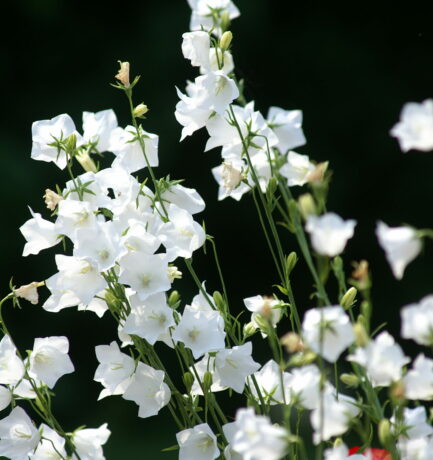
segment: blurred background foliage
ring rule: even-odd
[[[270,105],[304,111],[304,128],[309,143],[298,151],[317,161],[329,160],[333,174],[328,209],[358,221],[355,238],[349,242],[345,255],[346,270],[350,273],[351,261],[364,258],[371,262],[376,326],[385,320],[394,334],[399,332],[399,308],[433,292],[432,243],[428,241],[422,254],[409,267],[403,281],[395,282],[373,232],[378,218],[392,225],[407,223],[419,228],[433,227],[431,207],[433,195],[433,153],[413,152],[403,155],[389,133],[406,101],[420,101],[433,96],[433,39],[431,2],[418,2],[399,7],[386,2],[331,3],[327,2],[272,0],[237,0],[242,16],[233,22],[233,52],[239,76],[245,79],[247,96],[265,116]],[[190,11],[186,1],[170,0],[129,2],[66,0],[17,0],[2,6],[2,122],[0,126],[0,162],[3,211],[0,278],[3,296],[12,275],[16,285],[47,278],[55,272],[54,250],[24,259],[20,256],[25,242],[17,228],[30,217],[27,205],[48,217],[42,198],[45,188],[64,184],[67,176],[52,164],[31,161],[31,123],[67,112],[81,128],[81,112],[114,108],[122,127],[129,123],[127,104],[122,94],[109,86],[117,69],[117,60],[130,60],[133,75],[143,76],[135,92],[136,103],[143,101],[151,108],[144,129],[160,134],[160,176],[170,174],[172,178],[185,178],[185,185],[198,189],[208,205],[203,217],[208,233],[216,237],[233,311],[243,310],[242,297],[270,293],[277,277],[256,217],[251,197],[245,196],[240,203],[229,200],[217,203],[217,187],[209,170],[220,162],[218,151],[203,153],[206,137],[204,130],[178,144],[181,130],[173,115],[177,100],[175,85],[183,90],[186,78],[195,78],[195,72],[183,58],[180,49],[182,33],[188,30]],[[101,387],[91,380],[96,366],[94,345],[110,343],[116,332],[109,315],[100,320],[94,314],[68,309],[55,315],[23,302],[22,311],[7,306],[5,315],[22,351],[31,348],[34,336],[68,335],[76,373],[63,377],[56,386],[55,408],[68,431],[82,424],[93,428],[107,421],[113,433],[105,449],[107,459],[134,458],[176,459],[176,453],[160,453],[160,449],[175,444],[175,429],[164,410],[159,417],[143,420],[136,418],[137,406],[116,397],[95,402]],[[292,279],[300,310],[312,307],[310,278],[303,263],[298,264]],[[220,289],[213,262],[200,252],[194,258],[198,272],[210,291]],[[185,304],[197,292],[185,270],[184,280],[178,283]],[[296,249],[293,237],[281,231],[288,251]],[[280,333],[287,331],[287,323],[280,326]],[[405,349],[411,353],[410,343],[405,342]]]

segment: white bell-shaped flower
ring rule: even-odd
[[[314,409],[318,407],[321,393],[321,373],[319,368],[315,364],[311,364],[297,368],[293,368],[291,371],[291,377],[288,383],[288,391],[290,396],[290,400],[297,403],[303,407],[310,410]]]
[[[315,170],[315,164],[311,163],[308,156],[299,154],[293,151],[289,151],[287,158],[287,162],[280,169],[280,174],[288,179],[288,187],[295,186],[301,186],[308,182],[310,176]]]
[[[416,400],[433,400],[433,360],[425,357],[424,354],[421,354],[414,360],[411,371],[410,369],[403,378],[404,388],[404,392],[407,399]]]
[[[190,23],[190,30],[204,30],[209,31],[218,36],[222,35],[220,27],[216,27],[212,14],[212,10],[217,10],[221,16],[221,14],[226,13],[231,20],[237,18],[240,14],[238,9],[231,0],[187,0],[192,10],[192,13]]]
[[[42,438],[35,451],[28,456],[32,460],[60,460],[62,455],[65,459],[67,456],[65,447],[65,439],[59,435],[51,428],[47,425],[43,423],[39,428]]]
[[[179,460],[213,460],[219,457],[220,452],[217,446],[217,441],[216,437],[210,428],[208,424],[204,423],[177,433],[176,437],[179,447]]]
[[[433,345],[433,294],[425,297],[418,303],[411,304],[403,307],[401,311],[402,327],[401,336],[406,339],[411,339],[421,345],[429,346]]]
[[[4,335],[0,342],[0,384],[9,385],[15,385],[21,380],[24,375],[24,365],[21,359],[17,355],[17,349],[8,335]]]
[[[205,203],[203,199],[200,195],[195,189],[186,187],[180,184],[175,184],[161,194],[161,198],[165,201],[174,204],[180,208],[185,210],[191,214],[201,213],[205,208]]]
[[[96,429],[82,429],[75,432],[72,439],[78,454],[82,460],[105,460],[102,446],[106,443],[111,433],[107,427],[107,423],[105,423]],[[77,456],[73,455],[73,460],[77,460]]]
[[[205,354],[202,359],[194,364],[194,368],[191,366],[190,371],[194,378],[194,381],[191,390],[191,395],[198,395],[203,396],[203,392],[202,387],[204,376],[206,372],[210,372],[212,376],[212,383],[210,389],[212,393],[226,390],[228,388],[221,384],[221,378],[215,365],[215,358],[206,354]],[[197,379],[197,375],[200,381],[200,383]]]
[[[116,116],[112,109],[103,110],[96,113],[83,111],[83,139],[85,143],[90,143],[88,142],[96,143],[96,147],[101,153],[110,149],[110,140],[113,130],[117,128],[118,124]]]
[[[202,66],[206,68],[210,67],[209,53],[210,51],[210,40],[209,33],[202,31],[194,31],[192,32],[188,32],[183,34],[182,51],[184,58],[190,60],[192,66]]]
[[[289,150],[305,145],[306,141],[302,128],[302,111],[298,110],[292,110],[288,111],[277,107],[270,107],[267,118],[270,125],[278,138],[278,142],[277,147],[283,155]]]
[[[19,229],[27,241],[22,252],[24,257],[30,254],[39,254],[40,251],[56,245],[60,240],[58,239],[59,233],[56,231],[55,224],[42,218],[39,213],[35,213],[29,208],[32,215],[32,218],[25,222]]]

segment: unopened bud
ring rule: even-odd
[[[387,419],[383,419],[379,422],[378,429],[378,436],[381,443],[384,447],[388,447],[393,441],[393,437],[391,433],[391,425],[389,420]]]
[[[289,362],[289,366],[304,366],[312,363],[316,360],[317,356],[314,352],[310,351],[306,352],[303,352],[295,354],[290,360]]]
[[[341,373],[340,379],[344,384],[350,387],[354,387],[354,388],[358,386],[360,382],[359,378],[354,374],[349,374],[343,373],[342,375]]]
[[[203,379],[203,383],[204,391],[207,392],[210,390],[212,385],[213,381],[212,373],[208,371],[207,370],[204,374]]]
[[[346,310],[350,309],[352,306],[355,300],[357,293],[357,289],[353,287],[351,287],[343,296],[340,301],[340,305]]]
[[[225,302],[220,292],[218,291],[214,291],[213,295],[213,299],[218,310],[223,310],[225,306]]]
[[[311,194],[307,193],[299,196],[298,200],[298,204],[299,210],[302,216],[305,220],[311,215],[316,215],[317,213],[316,206],[314,200],[314,199]]]
[[[186,389],[186,391],[188,394],[190,393],[194,382],[194,378],[192,374],[189,372],[185,372],[182,377],[182,379]]]
[[[23,285],[13,291],[14,295],[19,298],[22,298],[26,300],[35,305],[37,304],[39,299],[38,294],[37,288],[42,286],[46,283],[42,282],[33,282],[27,285]]]
[[[221,15],[220,18],[220,22],[222,30],[225,31],[229,28],[231,22],[230,17],[230,16],[227,10],[224,10]]]
[[[133,109],[133,115],[135,118],[139,118],[146,114],[149,110],[146,104],[140,103]]]
[[[287,256],[286,263],[286,271],[288,275],[290,274],[296,265],[298,260],[298,256],[297,256],[296,252],[292,252]]]
[[[168,298],[168,304],[171,308],[175,308],[178,306],[176,305],[180,298],[180,295],[178,291],[175,290],[171,292]]]
[[[245,324],[243,328],[243,333],[244,339],[246,339],[250,337],[256,333],[256,326],[251,322],[246,324]]]
[[[76,155],[75,157],[85,171],[89,172],[93,172],[95,173],[97,172],[97,168],[95,164],[86,150],[80,150]]]
[[[222,36],[219,43],[220,48],[225,51],[229,49],[233,36],[231,31],[225,31]]]
[[[365,347],[369,342],[369,338],[364,325],[359,321],[353,325],[353,330],[355,337],[355,342],[358,347]]]
[[[268,182],[267,188],[266,192],[269,197],[272,197],[275,193],[277,189],[278,185],[278,181],[277,178],[273,177],[271,177]]]
[[[43,197],[47,208],[52,211],[56,208],[60,201],[64,200],[64,198],[53,191],[49,189],[46,189]]]
[[[280,342],[285,348],[289,354],[300,352],[304,350],[304,345],[300,336],[294,332],[289,332],[282,337],[281,336]]]
[[[399,379],[399,381],[393,383],[390,389],[390,395],[393,400],[397,403],[400,404],[405,400],[405,386],[403,381]]]
[[[71,152],[72,152],[76,149],[76,145],[77,139],[76,135],[74,133],[72,134],[66,138],[65,143],[65,148],[68,153]]]
[[[124,62],[118,61],[120,65],[120,68],[118,72],[114,77],[118,80],[127,88],[130,86],[129,74],[130,72],[130,66],[129,62]]]
[[[317,164],[315,169],[308,175],[307,180],[309,182],[317,183],[322,181],[326,172],[328,168],[329,163],[327,162],[324,162]]]
[[[256,314],[254,317],[254,320],[257,325],[262,333],[265,334],[269,335],[270,331],[270,327],[269,319],[265,317],[260,314]]]
[[[342,445],[343,444],[343,440],[339,437],[337,438],[336,438],[333,444],[333,447],[336,448]]]

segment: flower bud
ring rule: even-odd
[[[146,104],[140,103],[133,109],[133,115],[135,118],[139,118],[146,114],[149,110]]]
[[[212,373],[208,371],[207,370],[204,374],[203,379],[203,386],[204,392],[206,392],[210,391],[213,381]]]
[[[227,31],[225,32],[224,32],[220,40],[219,45],[221,49],[225,51],[229,49],[233,36],[231,31]]]
[[[399,380],[399,381],[393,383],[390,388],[390,395],[394,403],[401,404],[405,399],[405,386],[403,380]]]
[[[39,299],[38,294],[37,288],[42,286],[46,283],[42,282],[33,282],[27,285],[23,285],[13,291],[14,295],[19,298],[22,298],[26,300],[35,305],[37,304]]]
[[[299,210],[302,216],[305,220],[311,215],[316,215],[317,213],[316,206],[314,200],[314,199],[310,193],[306,193],[299,196],[298,200],[298,204]]]
[[[97,168],[95,164],[86,150],[80,150],[76,155],[75,157],[85,171],[89,172],[93,172],[95,173],[97,172]]]
[[[168,298],[168,305],[172,308],[177,308],[178,305],[176,305],[177,303],[180,299],[180,294],[178,293],[179,292],[175,290],[171,292]]]
[[[261,314],[257,314],[254,319],[257,325],[262,333],[268,335],[270,334],[270,327],[269,319]]]
[[[285,347],[286,351],[290,354],[294,353],[301,352],[304,350],[304,345],[300,336],[294,332],[289,332],[280,338],[280,343]]]
[[[309,174],[307,179],[309,183],[310,182],[317,183],[322,181],[326,172],[328,168],[329,162],[324,162],[317,164],[315,169]]]
[[[224,310],[225,306],[225,302],[220,292],[218,291],[214,291],[213,295],[213,299],[218,310]]]
[[[66,138],[65,143],[65,148],[68,153],[72,152],[76,149],[76,145],[77,139],[76,135],[74,133],[72,134]]]
[[[357,289],[353,287],[351,287],[343,296],[340,301],[340,305],[346,310],[349,310],[352,306],[355,300],[357,293]]]
[[[358,322],[353,325],[353,330],[355,337],[355,342],[358,347],[365,347],[369,342],[369,338],[365,328],[363,324],[358,319]]]
[[[168,269],[168,276],[170,283],[173,283],[175,279],[181,279],[182,277],[182,272],[178,270],[179,269],[175,266],[169,266]]]
[[[384,447],[388,447],[393,441],[393,437],[391,433],[391,427],[390,423],[388,419],[383,419],[379,422],[378,429],[378,436],[381,443]]]
[[[296,252],[292,252],[287,256],[286,263],[286,270],[288,275],[290,274],[296,265],[298,260],[298,256],[297,256]]]
[[[43,197],[47,208],[52,211],[55,209],[60,201],[64,200],[64,198],[53,191],[49,189],[46,189]]]
[[[295,354],[290,360],[289,362],[289,366],[294,366],[299,367],[307,365],[312,363],[316,360],[317,356],[314,352],[310,351],[306,352],[303,352]]]
[[[333,444],[334,449],[335,448],[338,447],[343,444],[343,442],[341,438],[339,437],[337,438],[336,438]]]
[[[222,13],[220,17],[220,22],[222,30],[225,31],[230,27],[231,19],[230,21],[230,16],[227,10],[225,9]]]
[[[192,374],[189,372],[185,372],[182,377],[182,379],[186,389],[186,391],[188,394],[190,393],[194,382],[194,378]]]
[[[243,333],[244,339],[246,339],[250,337],[256,333],[256,326],[251,322],[246,324],[245,324],[243,328]]]
[[[358,386],[360,382],[359,378],[354,374],[348,374],[344,373],[340,375],[340,380],[346,385],[354,388]]]
[[[127,88],[130,86],[129,74],[130,72],[130,66],[129,62],[124,62],[118,61],[120,65],[120,68],[118,72],[114,77],[118,80]]]

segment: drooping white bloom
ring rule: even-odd
[[[270,107],[267,118],[269,123],[276,134],[278,138],[278,142],[277,147],[283,155],[289,150],[305,145],[306,141],[302,128],[302,111],[296,110],[287,111],[278,107]]]
[[[193,32],[188,32],[183,34],[182,51],[184,58],[190,60],[192,66],[202,66],[206,68],[210,68],[209,52],[210,54],[210,40],[209,33],[202,31],[195,31]]]
[[[286,454],[288,432],[283,428],[275,425],[272,425],[268,417],[255,414],[252,408],[238,410],[236,416],[236,420],[229,428],[229,440],[232,450],[240,455],[243,460],[277,460],[282,458]],[[225,433],[228,432],[226,424],[223,428]]]
[[[231,0],[187,0],[192,10],[192,14],[190,24],[190,30],[203,30],[211,31],[218,36],[221,34],[221,30],[214,21],[212,15],[212,10],[218,11],[220,15],[224,12],[228,14],[230,19],[233,19],[241,15],[238,9]]]
[[[67,456],[65,448],[65,439],[59,435],[51,428],[44,423],[40,425],[39,430],[43,438],[40,441],[34,453],[29,454],[29,458],[32,460],[61,460],[60,454],[65,459]]]
[[[355,339],[350,319],[341,306],[330,306],[311,309],[305,313],[302,328],[302,334],[305,341],[311,348],[315,352],[321,355],[329,362],[334,362],[338,359],[342,352],[352,344]]]
[[[139,135],[142,139],[145,152],[143,152],[137,133],[134,127],[129,125],[125,129],[117,128],[113,133],[111,137],[109,149],[117,156],[112,164],[112,168],[121,168],[130,173],[134,172],[147,167],[147,162],[152,167],[159,166],[158,151],[159,136],[145,131],[140,126],[139,131]]]
[[[288,391],[290,396],[290,400],[296,402],[305,408],[311,410],[318,407],[321,393],[320,387],[321,379],[321,373],[319,368],[316,365],[312,364],[298,368],[293,368],[291,371],[291,377],[288,383]]]
[[[192,215],[198,213],[202,212],[205,208],[205,203],[203,199],[195,189],[182,186],[181,184],[175,184],[161,194],[162,199],[176,205],[176,206],[187,211]]]
[[[376,336],[375,340],[370,342],[363,348],[357,348],[354,354],[346,358],[361,365],[365,368],[373,386],[387,386],[401,378],[403,366],[407,364],[410,360],[408,357],[404,356],[403,352],[399,345],[395,343],[393,337],[385,331]]]
[[[401,312],[402,326],[402,330],[401,334],[404,339],[411,339],[421,345],[429,346],[433,344],[433,294],[425,297],[418,303],[408,305],[402,308]]]
[[[268,319],[273,327],[275,327],[281,318],[282,312],[280,306],[281,302],[277,299],[259,295],[243,299],[244,304],[247,309],[252,312],[251,319],[252,323],[257,327],[259,327],[256,320],[258,316],[260,316],[265,319]]]
[[[169,387],[164,382],[165,373],[161,370],[156,370],[146,364],[139,362],[130,382],[122,396],[124,399],[134,401],[139,407],[138,416],[144,418],[156,415],[170,400],[171,394]]]
[[[306,155],[301,155],[293,151],[289,151],[287,158],[287,162],[280,169],[280,174],[288,179],[288,186],[301,186],[308,182],[311,173],[315,171],[315,165],[309,161],[309,157]]]
[[[342,435],[348,430],[351,420],[358,415],[360,410],[356,405],[356,401],[352,398],[345,395],[339,394],[338,399],[333,395],[325,392],[322,397],[323,410],[319,407],[314,409],[310,415],[311,424],[314,430],[313,439],[315,444],[328,440],[332,437]]]
[[[52,144],[57,140],[64,140],[73,134],[79,138],[80,136],[77,132],[73,121],[69,115],[65,114],[62,114],[49,120],[43,120],[32,123],[32,147],[31,158],[36,160],[48,162],[53,162],[61,169],[65,169],[67,162],[66,154],[63,150],[59,150],[55,147],[49,145]]]
[[[168,262],[165,254],[148,255],[134,251],[127,254],[121,258],[120,263],[121,270],[119,278],[120,282],[127,284],[136,292],[140,300],[144,300],[151,295],[169,290],[171,286],[168,274]]]
[[[74,433],[72,440],[76,448],[81,460],[105,460],[102,447],[107,441],[111,433],[107,426],[107,422],[96,429],[83,429]],[[74,454],[73,460],[77,460],[77,458]]]
[[[341,217],[334,213],[327,213],[320,216],[309,215],[306,225],[306,231],[310,233],[312,245],[315,251],[319,254],[331,257],[338,255],[344,250],[348,239],[352,238],[356,224],[356,220],[350,220],[344,221]]]
[[[245,384],[245,379],[260,368],[260,364],[256,363],[252,358],[252,342],[248,342],[239,346],[235,346],[231,349],[220,350],[215,357],[215,366],[220,377],[221,384],[231,388],[239,393],[243,392]]]
[[[176,438],[179,445],[179,460],[213,460],[219,457],[220,452],[217,446],[217,439],[208,424],[203,423],[177,433]]]
[[[206,354],[201,360],[194,364],[194,368],[190,367],[190,372],[194,377],[194,381],[190,393],[193,395],[198,395],[203,396],[202,386],[203,382],[204,375],[206,372],[210,372],[212,376],[212,384],[210,390],[212,392],[226,391],[227,387],[221,384],[221,378],[215,365],[215,358]],[[196,373],[200,381],[200,383],[197,379]]]
[[[168,260],[172,261],[178,257],[190,258],[193,252],[204,244],[206,235],[203,229],[198,223],[194,221],[189,212],[171,203],[166,209],[168,214],[169,221],[163,224],[158,232],[158,236],[166,248]]]
[[[0,342],[0,384],[10,385],[14,385],[20,381],[24,375],[24,365],[21,359],[17,355],[17,349],[8,335],[4,335]]]
[[[118,124],[116,116],[112,109],[104,110],[95,113],[83,111],[83,139],[85,143],[90,143],[88,142],[96,143],[96,147],[101,153],[110,149],[110,138],[114,129],[117,128]]]
[[[406,226],[389,228],[384,222],[378,222],[376,229],[376,233],[379,243],[385,252],[387,260],[390,265],[395,278],[402,279],[406,266],[417,257],[421,250],[421,242],[414,229]]]
[[[420,354],[414,361],[412,367],[403,378],[404,386],[404,390],[406,398],[414,400],[433,400],[433,360],[425,357],[424,354]]]
[[[273,360],[269,360],[258,372],[254,373],[254,377],[261,394],[264,400],[271,405],[286,403],[289,403],[290,399],[290,395],[287,390],[290,382],[291,376],[289,373],[281,371],[280,366]],[[248,379],[250,389],[254,397],[258,400],[260,400],[260,398],[252,378],[250,376]]]
[[[412,149],[423,151],[428,151],[433,150],[433,99],[428,99],[420,103],[411,102],[404,105],[400,115],[400,120],[392,129],[390,134],[398,139],[401,149],[404,153]]]
[[[32,218],[25,222],[19,229],[25,238],[27,242],[24,247],[23,252],[24,257],[30,254],[37,254],[42,250],[54,246],[59,243],[58,234],[55,228],[55,224],[42,218],[39,213],[35,213],[29,208],[32,215]]]
[[[130,377],[133,373],[135,368],[135,362],[130,356],[120,351],[119,347],[114,340],[110,345],[101,345],[95,347],[95,352],[99,363],[100,363],[95,372],[94,380],[101,383],[105,388],[101,393],[98,399],[111,395],[122,394],[126,388],[126,384],[130,383]]]
[[[33,349],[29,357],[29,374],[46,384],[49,388],[53,388],[58,379],[63,375],[74,372],[74,367],[68,354],[69,348],[69,343],[67,337],[61,336],[51,336],[53,337],[39,338],[35,338]]]
[[[152,345],[164,335],[168,332],[169,328],[175,326],[175,322],[173,316],[173,310],[167,304],[165,293],[157,293],[142,301],[135,295],[130,298],[131,312],[127,318],[124,325],[124,331],[129,334],[134,334],[145,339]]]
[[[199,310],[191,306],[187,305],[182,316],[181,320],[175,329],[172,335],[174,341],[178,341],[183,342],[186,347],[190,348],[195,358],[197,359],[206,353],[220,350],[225,348],[225,340],[224,321],[221,315],[218,311],[207,311]]]
[[[20,407],[16,406],[7,417],[0,420],[0,455],[8,458],[11,460],[25,460],[28,456],[36,447],[40,439],[40,434],[24,410]]]

